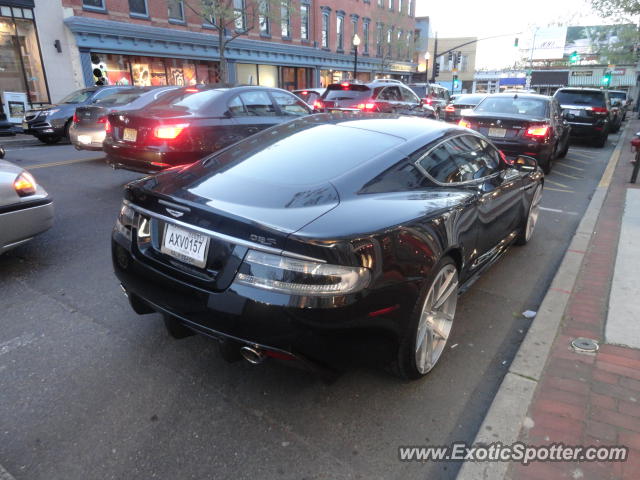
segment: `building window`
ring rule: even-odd
[[[388,5],[390,11],[391,9],[391,12],[394,8],[394,0],[388,0]]]
[[[179,21],[180,22],[184,22],[184,17],[183,0],[168,0],[168,12],[169,20]]]
[[[244,0],[233,0],[234,22],[234,26],[237,31],[245,31],[246,27],[245,7]]]
[[[413,0],[408,0],[408,10],[407,15],[412,16],[413,12]]]
[[[284,38],[288,38],[291,36],[290,25],[290,5],[289,0],[281,0],[281,36]]]
[[[378,0],[377,4],[379,6],[377,7],[383,8],[384,6],[384,0]]]
[[[384,25],[381,23],[377,23],[376,26],[376,55],[380,57],[381,55],[382,57],[383,49],[383,33]]]
[[[321,44],[322,48],[329,48],[329,14],[327,11],[323,11],[322,16],[322,23],[321,40]]]
[[[148,15],[146,0],[129,0],[129,7],[131,15],[137,15],[147,17]]]
[[[393,33],[394,27],[392,26],[388,28],[387,33],[387,54],[390,58],[392,55],[392,45]]]
[[[309,5],[301,4],[301,40],[309,40]]]
[[[406,57],[407,61],[411,61],[413,56],[414,51],[413,34],[412,32],[407,32],[407,53]]]
[[[404,46],[402,40],[404,40],[403,32],[402,28],[397,31],[397,43],[396,41],[397,47],[397,58],[401,59],[403,56],[404,51]]]
[[[351,43],[351,50],[352,52],[356,49],[353,45],[353,40],[354,36],[358,33],[358,17],[353,15],[351,17],[351,23],[352,27],[351,32],[352,30]]]
[[[337,45],[336,47],[337,51],[343,51],[344,47],[344,18],[343,14],[338,13],[336,23],[336,35]]]
[[[86,7],[105,10],[104,0],[83,0],[82,4],[85,8]]]
[[[369,54],[369,20],[367,19],[363,21],[363,53],[365,54]]]
[[[403,12],[403,0],[398,0],[398,11],[401,15]]]
[[[260,33],[263,35],[270,35],[270,26],[269,11],[270,5],[269,0],[261,0],[259,7],[259,23]]]

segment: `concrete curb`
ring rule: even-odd
[[[486,415],[474,440],[473,444],[489,444],[498,441],[506,445],[512,444],[517,441],[536,388],[545,367],[553,342],[557,335],[569,298],[569,293],[573,290],[584,256],[594,231],[596,222],[608,190],[612,175],[619,160],[625,134],[631,123],[627,123],[611,156],[599,183],[548,290],[539,308],[535,319],[528,331]],[[464,462],[455,480],[496,480],[504,478],[509,466],[509,462]]]

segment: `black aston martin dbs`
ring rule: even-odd
[[[162,312],[168,330],[175,338],[197,332],[219,339],[225,358],[244,358],[256,364],[269,357],[290,360],[324,372],[340,369],[346,359],[369,356],[393,366],[398,375],[415,380],[430,371],[442,353],[452,328],[458,296],[480,273],[500,257],[512,243],[528,243],[535,227],[544,178],[534,159],[520,156],[510,164],[485,136],[450,124],[417,118],[351,113],[308,116],[267,129],[192,165],[180,167],[130,183],[111,239],[114,269],[136,313]]]

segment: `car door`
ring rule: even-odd
[[[420,100],[414,92],[408,88],[403,86],[398,86],[401,94],[401,103],[398,108],[397,113],[408,115],[412,115],[425,116],[424,110],[421,106]]]
[[[377,97],[378,101],[378,107],[381,112],[388,113],[396,113],[399,109],[402,103],[401,94],[398,86],[392,85],[394,86],[388,86],[383,89]]]
[[[270,94],[274,101],[278,109],[278,118],[282,121],[287,121],[297,117],[308,115],[312,113],[311,109],[304,102],[294,95],[284,91],[272,90]]]
[[[552,127],[555,135],[557,139],[558,148],[563,148],[568,141],[569,130],[569,126],[567,121],[563,118],[562,111],[558,102],[554,98],[550,102]]]
[[[255,90],[243,91],[237,95],[244,107],[243,111],[238,109],[236,114],[233,114],[236,125],[236,132],[243,137],[247,137],[276,124],[281,122],[282,118],[278,116],[276,108],[267,90]]]
[[[501,164],[500,154],[489,142],[475,135],[463,134],[443,141],[421,158],[417,164],[432,178],[441,185],[463,188],[474,193],[476,214],[476,229],[477,233],[476,252],[473,262],[475,266],[480,266],[495,256],[514,230],[518,228],[522,213],[520,208],[522,195],[521,188],[522,180],[517,171],[507,168],[505,164]]]

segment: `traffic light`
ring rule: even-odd
[[[436,77],[439,75],[440,67],[440,65],[438,61],[434,62],[434,72],[433,76]]]
[[[607,87],[610,86],[611,82],[611,78],[612,74],[611,71],[606,71],[602,78],[602,82],[603,86]]]
[[[454,52],[450,51],[448,53],[448,61],[451,62],[453,58],[453,53]]]
[[[453,77],[453,90],[455,91],[458,87],[459,83],[457,74],[456,76],[455,74]]]
[[[573,64],[577,63],[580,59],[580,57],[577,51],[573,51],[570,55],[569,58],[569,62]]]
[[[514,47],[518,47],[519,43],[519,39],[517,36],[514,41]]]
[[[456,61],[456,65],[460,65],[462,54],[462,52],[460,51],[457,52]]]

